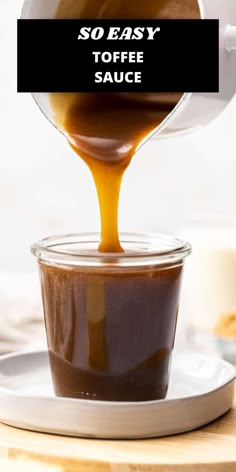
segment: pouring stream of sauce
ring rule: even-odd
[[[151,133],[155,131],[177,105],[182,96],[181,94],[168,94],[100,93],[51,94],[50,100],[54,115],[55,122],[67,137],[69,143],[75,152],[82,158],[89,168],[95,181],[99,202],[101,218],[101,241],[98,251],[116,253],[123,252],[118,235],[118,207],[121,183],[125,171],[139,146]],[[134,19],[145,18],[149,19],[162,18],[199,18],[200,14],[197,0],[73,0],[61,0],[56,13],[56,19],[68,19],[73,18],[88,19]],[[66,53],[64,53],[61,60],[65,60]],[[154,58],[154,68],[158,59]],[[83,68],[83,64],[78,64]]]

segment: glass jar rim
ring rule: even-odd
[[[31,248],[32,253],[37,257],[39,261],[54,265],[65,265],[94,266],[98,267],[105,266],[133,266],[156,265],[170,264],[178,262],[182,260],[191,253],[191,245],[180,239],[170,236],[152,233],[120,233],[120,240],[125,252],[123,253],[99,253],[97,249],[100,239],[100,233],[75,233],[55,236],[44,239],[33,244]]]

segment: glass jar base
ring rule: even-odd
[[[106,372],[98,372],[79,368],[66,361],[51,351],[49,351],[49,357],[53,379],[54,389],[56,396],[61,397],[73,398],[87,400],[126,402],[135,402],[150,401],[164,399],[167,393],[169,380],[167,373],[169,370],[168,366],[169,358],[159,364],[158,367],[129,372],[122,374],[110,374]]]

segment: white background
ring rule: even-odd
[[[0,255],[0,273],[13,272],[29,272],[35,269],[36,264],[30,253],[30,245],[34,240],[57,233],[99,230],[99,219],[97,201],[92,180],[86,167],[72,151],[62,136],[50,125],[37,108],[30,95],[16,93],[16,20],[19,15],[22,4],[21,0],[0,0]],[[193,135],[151,143],[144,146],[134,159],[125,177],[120,202],[120,229],[127,231],[151,231],[175,233],[184,225],[197,217],[204,218],[219,214],[226,214],[233,217],[236,213],[236,99],[223,114],[211,125]],[[14,293],[10,291],[8,299],[14,297]],[[25,294],[29,290],[25,286]]]
[[[31,242],[39,238],[60,232],[99,230],[99,223],[97,201],[92,180],[86,167],[68,146],[65,140],[47,121],[40,112],[30,96],[16,93],[16,19],[20,12],[22,0],[0,0],[0,127],[1,131],[0,148],[0,239],[1,243],[0,262],[1,270],[30,270],[34,263],[29,252]],[[174,232],[176,228],[196,217],[218,213],[236,213],[236,99],[222,116],[207,128],[193,135],[148,144],[137,154],[125,177],[120,201],[120,229],[128,231],[161,231]]]

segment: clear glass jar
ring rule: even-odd
[[[147,234],[124,234],[120,235],[125,254],[101,254],[97,252],[99,234],[76,234],[65,236],[60,236],[46,239],[33,245],[32,251],[38,260],[40,273],[49,355],[55,393],[59,396],[112,401],[140,401],[160,399],[165,397],[168,387],[171,355],[173,349],[179,301],[179,296],[184,260],[191,250],[189,244],[171,237]]]

